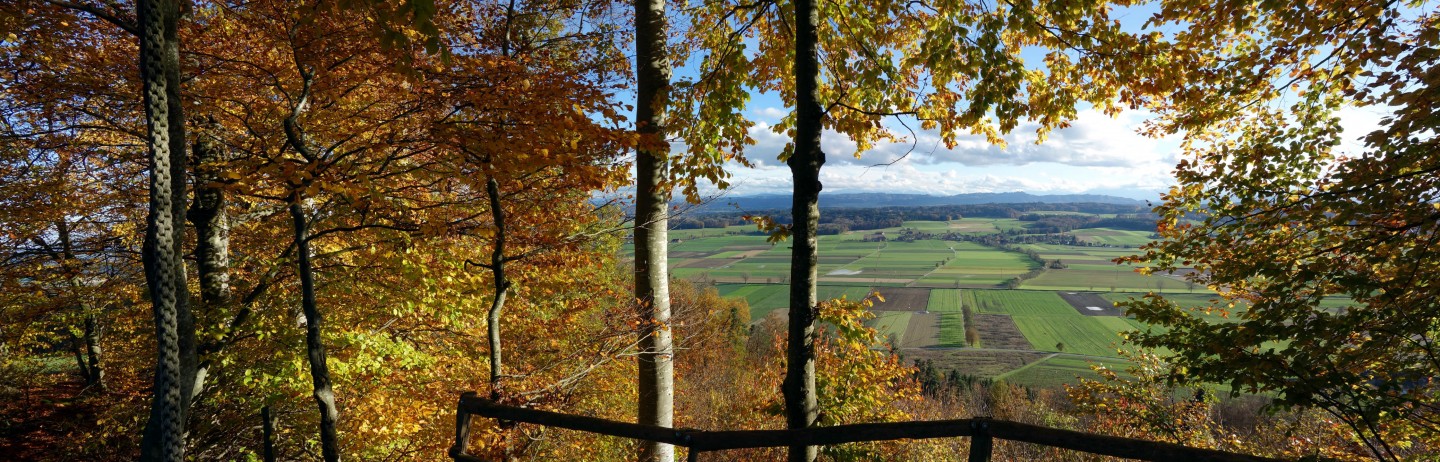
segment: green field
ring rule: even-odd
[[[905,340],[904,336],[911,320],[912,312],[877,311],[875,318],[868,323],[870,327],[875,328],[881,339],[889,340],[897,345],[903,344]]]
[[[1104,228],[1091,228],[1072,231],[1082,241],[1093,243],[1124,247],[1137,247],[1153,242],[1153,232],[1143,231],[1124,230]]]
[[[960,313],[962,308],[962,296],[964,291],[957,289],[935,289],[930,292],[930,298],[927,310],[932,312],[947,313]]]
[[[1064,354],[1060,354],[1006,373],[996,377],[997,380],[1039,388],[1059,389],[1066,384],[1076,383],[1076,377],[1092,380],[1099,380],[1100,376],[1092,369],[1092,365],[1100,365],[1121,373],[1122,376],[1129,376],[1122,371],[1131,363],[1123,360],[1104,358],[1084,357]]]
[[[1050,387],[1073,382],[1076,376],[1095,378],[1089,364],[1097,361],[1120,371],[1127,363],[1117,352],[1126,332],[1147,327],[1128,317],[1083,315],[1060,297],[1056,291],[1095,292],[1112,301],[1159,291],[1189,307],[1198,305],[1215,296],[1208,288],[1192,286],[1175,277],[1141,275],[1128,266],[1115,264],[1112,260],[1137,253],[1135,246],[1149,242],[1149,233],[1099,228],[1074,231],[1075,236],[1089,245],[1022,244],[1045,261],[1060,260],[1067,268],[1047,268],[1012,291],[999,288],[1009,280],[1041,266],[1024,253],[963,241],[931,239],[901,241],[902,227],[822,236],[818,240],[820,255],[818,297],[858,300],[887,287],[910,287],[892,296],[911,300],[882,310],[901,309],[918,311],[875,311],[876,317],[867,323],[882,337],[898,345],[931,345],[922,349],[906,348],[907,354],[933,358],[965,372],[1032,386]],[[672,275],[716,285],[722,296],[744,298],[751,306],[751,319],[757,322],[788,305],[789,245],[770,245],[748,225],[721,229],[672,231],[670,247]],[[937,235],[948,233],[983,235],[1024,229],[1028,222],[1010,219],[970,219],[905,222],[904,228]],[[967,345],[964,310],[967,306],[976,316],[979,345]],[[1204,318],[1217,322],[1234,321],[1210,313]],[[873,240],[884,231],[887,241]],[[1330,303],[1340,310],[1346,301]]]
[[[1117,332],[1134,329],[1129,323],[1120,318],[1083,315],[1053,292],[1044,292],[1017,290],[972,290],[980,313],[1008,314],[1035,350],[1063,352],[1097,356],[1117,356],[1116,347],[1122,339]]]
[[[1068,269],[1046,271],[1036,278],[1024,281],[1020,287],[1025,289],[1042,290],[1099,291],[1151,291],[1163,293],[1190,293],[1209,292],[1203,286],[1193,286],[1177,278],[1155,275],[1142,275],[1127,267],[1115,266],[1107,270],[1079,269],[1072,267]]]

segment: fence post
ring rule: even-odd
[[[463,393],[457,405],[456,424],[455,443],[449,451],[449,455],[452,459],[456,459],[466,455],[470,437],[471,415],[465,408],[463,401],[467,398],[478,396],[474,391]]]
[[[968,462],[989,462],[991,458],[993,443],[992,437],[989,432],[989,419],[977,417],[971,420],[971,424],[972,433],[970,450],[968,456]]]

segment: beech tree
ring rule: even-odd
[[[636,130],[642,137],[636,151],[636,210],[634,240],[635,246],[635,297],[641,324],[638,334],[640,341],[638,393],[637,423],[667,427],[673,425],[674,377],[668,260],[668,211],[670,206],[669,155],[665,111],[670,102],[670,58],[667,52],[668,29],[665,10],[666,0],[635,0],[636,85]],[[673,446],[647,441],[642,446],[640,461],[668,461],[674,458]]]

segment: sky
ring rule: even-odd
[[[946,195],[966,193],[1022,191],[1034,194],[1103,194],[1154,201],[1175,182],[1172,170],[1180,159],[1179,136],[1155,139],[1140,135],[1138,130],[1151,113],[1131,110],[1111,117],[1093,109],[1081,108],[1069,127],[1052,131],[1045,142],[1036,144],[1035,123],[1023,123],[1006,136],[1007,147],[993,146],[978,136],[961,136],[958,146],[947,148],[939,141],[939,132],[918,130],[905,142],[879,146],[854,158],[854,144],[838,133],[825,132],[821,144],[828,157],[820,176],[826,192],[878,192]],[[745,114],[758,123],[748,134],[758,142],[744,153],[756,166],[750,169],[733,163],[726,168],[733,175],[729,195],[787,194],[791,190],[789,169],[776,159],[788,138],[769,129],[789,111],[774,94],[753,94]],[[1379,127],[1382,109],[1349,107],[1337,113],[1345,130],[1343,150],[1359,150],[1358,138]],[[1122,11],[1118,16],[1127,29],[1139,31],[1151,12],[1144,6]],[[1039,62],[1038,56],[1021,56],[1028,62]]]
[[[875,192],[947,195],[966,193],[1025,191],[1034,194],[1102,194],[1154,201],[1175,182],[1172,171],[1181,156],[1178,137],[1155,139],[1138,134],[1138,128],[1151,114],[1141,111],[1130,111],[1111,117],[1092,109],[1080,110],[1070,127],[1053,131],[1045,142],[1036,144],[1035,123],[1023,123],[1005,137],[1008,145],[1003,148],[990,144],[981,136],[962,136],[955,148],[946,148],[939,140],[938,131],[918,131],[907,142],[881,145],[854,158],[854,143],[836,132],[824,132],[821,144],[828,157],[820,176],[826,192]],[[775,158],[788,141],[788,137],[769,128],[788,112],[774,98],[756,98],[746,112],[758,124],[749,131],[757,143],[746,150],[746,157],[756,165],[752,169],[733,163],[726,168],[733,174],[729,195],[785,194],[791,187],[789,168]],[[1338,115],[1345,130],[1343,149],[1359,149],[1358,138],[1377,128],[1383,112],[1376,108],[1343,108]]]

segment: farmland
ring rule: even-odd
[[[976,376],[1047,388],[1094,375],[1089,365],[1096,364],[1120,370],[1127,364],[1120,351],[1125,332],[1145,327],[1113,307],[1113,302],[1157,291],[1176,297],[1186,306],[1202,304],[1215,294],[1172,275],[1145,275],[1112,260],[1138,252],[1136,247],[1149,241],[1149,232],[1104,228],[1076,229],[1069,240],[1034,239],[1015,245],[994,244],[993,236],[1023,237],[1026,221],[997,218],[967,218],[947,221],[910,221],[899,227],[820,236],[819,298],[863,299],[877,291],[883,300],[873,299],[871,328],[908,358],[933,360],[940,367]],[[670,249],[672,275],[714,285],[722,296],[747,300],[752,320],[758,323],[788,307],[789,249],[785,244],[771,245],[749,225],[728,228],[672,231]],[[1222,323],[1227,320],[1218,314],[1206,316]]]

